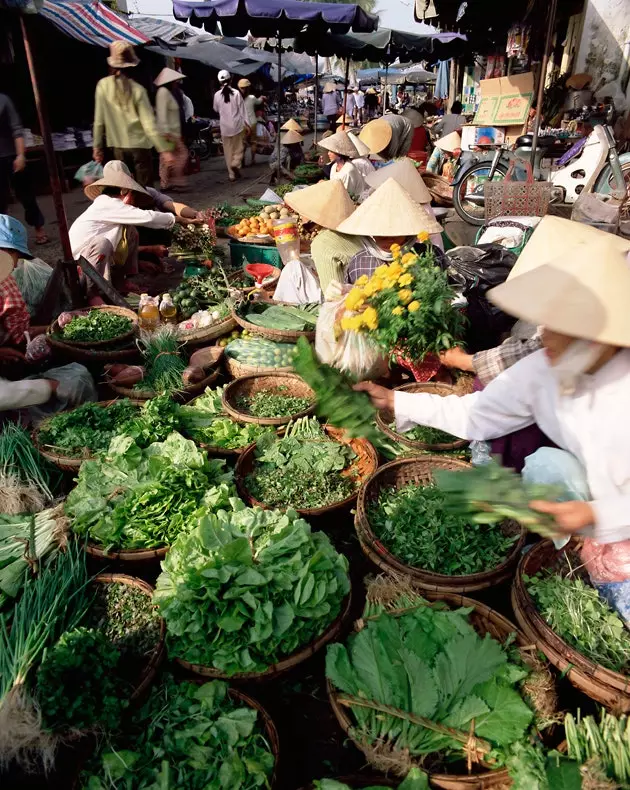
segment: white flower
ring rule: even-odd
[[[207,231],[211,230],[210,229],[208,224],[204,224],[201,226],[203,230]]]
[[[187,225],[188,230],[194,231],[195,227],[193,223]]]

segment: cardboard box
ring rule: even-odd
[[[505,133],[503,129],[499,127],[466,125],[462,127],[461,133],[462,143],[462,150],[470,150],[474,147],[482,145],[501,145],[505,139]]]
[[[480,81],[480,88],[481,100],[472,124],[477,126],[512,126],[522,124],[526,121],[534,95],[534,78],[532,72],[510,76]]]

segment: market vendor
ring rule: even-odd
[[[572,501],[530,503],[535,510],[553,516],[560,533],[587,535],[583,552],[593,582],[605,575],[606,588],[599,590],[618,607],[627,622],[630,618],[630,597],[627,593],[627,576],[615,564],[614,555],[618,543],[630,540],[630,457],[625,450],[624,434],[630,439],[627,405],[630,394],[630,273],[626,256],[611,239],[596,240],[574,248],[570,254],[552,258],[488,292],[492,302],[507,313],[542,327],[543,349],[526,357],[494,379],[483,391],[460,397],[395,392],[366,382],[356,388],[368,392],[376,408],[393,408],[398,431],[406,431],[416,424],[427,425],[469,440],[489,440],[536,423],[557,447],[539,449],[527,458],[523,475],[530,482],[563,484]]]
[[[386,161],[396,158],[406,156],[410,150],[414,134],[414,126],[405,116],[388,114],[380,118],[371,121],[360,131],[359,138],[369,148],[371,153]]]
[[[340,181],[322,181],[317,184],[300,190],[295,190],[285,195],[285,203],[305,220],[321,228],[311,243],[311,253],[323,295],[332,281],[343,282],[345,270],[353,256],[363,248],[360,238],[339,233],[335,229],[354,212],[355,207],[346,189]]]
[[[304,156],[303,145],[304,139],[301,134],[295,131],[287,131],[280,138],[280,159],[278,164],[278,151],[276,146],[269,160],[269,166],[272,172],[271,183],[274,183],[279,175],[283,175],[288,178],[293,178],[293,171],[296,167],[304,162]]]
[[[0,351],[0,356],[10,346],[23,348],[25,343],[25,334],[30,328],[30,317],[27,306],[16,281],[12,273],[21,258],[32,259],[32,255],[28,247],[27,234],[25,227],[16,218],[0,213],[0,253],[3,253],[3,262],[7,265],[7,257],[11,264],[8,274],[0,270],[0,343],[3,347]]]
[[[347,132],[340,131],[319,142],[319,146],[328,152],[328,157],[332,165],[329,177],[331,181],[339,180],[351,196],[357,198],[361,196],[366,187],[364,178],[352,162],[358,153]]]
[[[442,175],[450,181],[455,174],[457,160],[461,153],[461,137],[458,132],[453,132],[448,135],[437,140],[433,151],[427,165],[426,172]]]
[[[357,153],[355,157],[352,158],[352,163],[359,172],[365,178],[376,170],[373,165],[369,158],[370,152],[369,148],[361,141],[357,135],[351,132],[348,132],[348,136],[356,149]]]
[[[394,256],[392,249],[410,253],[419,243],[419,236],[423,243],[428,241],[430,234],[440,233],[440,224],[391,177],[373,192],[355,211],[352,215],[336,228],[339,233],[357,237],[361,242],[362,248],[350,261],[344,275],[344,282],[353,284],[362,276],[370,277],[379,266],[391,263]]]

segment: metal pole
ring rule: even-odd
[[[65,260],[69,261],[74,260],[69,240],[67,220],[62,195],[62,188],[47,115],[39,88],[34,60],[29,39],[27,27],[24,15],[20,15],[20,21],[25,52],[29,69],[34,97],[42,136],[56,216],[58,224],[61,243]]]
[[[318,55],[316,51],[315,56],[315,80],[314,103],[314,145],[318,144],[317,143],[317,132],[318,110],[319,89],[318,84],[319,79],[318,64]]]
[[[533,171],[535,159],[541,119],[545,82],[550,50],[553,30],[555,24],[557,5],[557,0],[551,0],[549,10],[549,14],[545,45],[542,62],[537,94],[537,103],[533,134],[531,158],[531,165]]]
[[[343,121],[341,128],[341,130],[345,130],[346,128],[345,120],[347,112],[347,101],[348,89],[349,77],[350,59],[349,55],[346,62],[345,77],[345,81],[344,94],[343,105],[342,109],[343,113],[342,117]]]
[[[388,68],[389,64],[386,59],[385,66],[385,73],[384,84],[382,92],[382,114],[384,117],[386,110],[388,94]]]
[[[277,41],[278,55],[278,63],[277,61],[278,73],[277,102],[278,103],[277,114],[277,174],[279,179],[281,172],[281,160],[280,158],[281,144],[280,140],[281,134],[280,128],[281,124],[281,107],[283,95],[282,87],[281,64],[281,52],[282,46],[281,42],[280,31],[278,31]]]

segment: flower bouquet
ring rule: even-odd
[[[402,254],[400,245],[392,245],[393,262],[378,267],[370,277],[362,275],[345,298],[345,312],[340,324],[342,330],[364,334],[385,351],[416,362],[453,346],[456,340],[461,337],[465,320],[463,314],[452,305],[456,294],[448,283],[446,273],[436,265],[432,247],[428,245],[424,253],[409,252]],[[418,235],[419,241],[427,243],[429,234]]]

